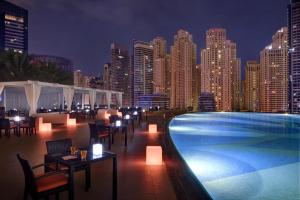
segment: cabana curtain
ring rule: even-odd
[[[40,94],[41,90],[41,86],[40,86],[36,84],[27,84],[24,86],[25,90],[26,98],[30,109],[29,111],[29,115],[31,115],[36,114],[37,108],[37,104]]]
[[[63,93],[67,106],[67,110],[69,110],[70,112],[71,108],[71,107],[74,95],[74,89],[72,88],[63,88]]]

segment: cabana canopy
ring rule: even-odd
[[[64,99],[67,105],[67,109],[71,111],[71,106],[75,92],[84,93],[88,93],[89,97],[89,102],[92,108],[96,101],[96,95],[99,93],[105,94],[107,106],[110,108],[111,102],[111,97],[113,93],[116,96],[117,102],[120,107],[122,107],[122,92],[120,92],[109,90],[105,90],[90,88],[79,87],[75,86],[65,85],[54,83],[50,83],[35,81],[28,81],[5,82],[0,82],[0,96],[6,86],[7,87],[22,87],[25,89],[25,93],[26,97],[29,107],[29,114],[31,115],[36,114],[37,108],[38,99],[39,99],[41,93],[41,89],[44,87],[48,87],[61,88],[63,89],[63,93]]]

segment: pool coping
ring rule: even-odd
[[[201,183],[194,174],[189,167],[177,149],[170,135],[169,129],[169,125],[174,117],[184,114],[182,113],[167,119],[166,120],[164,129],[164,133],[162,141],[166,163],[167,170],[170,178],[173,184],[176,194],[177,198],[181,200],[212,200],[212,198]]]

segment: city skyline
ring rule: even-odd
[[[88,74],[98,74],[102,71],[103,65],[109,61],[110,57],[110,53],[109,48],[111,43],[116,42],[127,46],[130,51],[134,39],[146,41],[151,41],[154,37],[161,36],[167,40],[168,52],[173,40],[173,37],[180,28],[187,30],[193,35],[194,41],[197,46],[197,53],[205,46],[205,31],[210,28],[217,27],[225,28],[228,33],[228,37],[235,41],[239,50],[238,55],[242,60],[242,71],[244,71],[246,60],[259,60],[259,51],[271,42],[270,37],[278,28],[285,26],[287,21],[286,10],[289,0],[279,2],[269,1],[260,2],[256,1],[246,2],[241,3],[235,0],[223,2],[218,2],[220,6],[214,7],[216,2],[201,1],[197,1],[186,4],[180,1],[164,2],[155,1],[148,5],[143,1],[136,2],[132,1],[117,7],[114,12],[114,5],[117,5],[118,1],[97,3],[98,2],[88,1],[83,4],[81,10],[76,2],[72,1],[43,1],[43,3],[36,1],[12,0],[10,1],[26,8],[29,12],[29,53],[35,53],[62,56],[70,59],[74,61],[75,69],[79,69]],[[104,14],[98,11],[102,9],[107,13],[110,8],[113,11],[111,16],[105,18]],[[115,16],[121,16],[121,14],[127,15],[121,21],[120,18],[114,19]],[[64,11],[68,11],[69,16],[63,17]],[[86,9],[94,7],[88,13]],[[200,62],[198,54],[196,63]],[[255,9],[248,14],[251,8]],[[52,45],[54,41],[58,45]],[[265,12],[269,10],[272,9],[272,12]],[[139,19],[135,20],[136,14]],[[236,14],[242,16],[237,18]],[[69,37],[71,33],[73,37]],[[214,12],[218,14],[211,14]],[[173,7],[177,8],[172,10]]]

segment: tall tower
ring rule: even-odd
[[[226,111],[239,110],[240,95],[241,79],[240,60],[236,54],[236,44],[226,39],[226,30],[219,28],[215,28],[213,29],[209,29],[206,33],[206,48],[201,50],[201,92],[208,92],[214,94],[215,98],[216,106],[217,111]]]
[[[276,32],[272,39],[272,43],[260,52],[260,61],[261,65],[260,74],[260,106],[262,112],[287,112],[288,108],[288,32],[286,26]]]
[[[16,52],[20,52],[20,53],[29,51],[28,50],[28,11],[23,8],[20,7],[11,3],[2,0],[1,2],[0,0],[0,50],[12,50]]]
[[[104,63],[103,72],[103,77],[104,85],[104,89],[109,90],[111,90],[111,63],[106,63],[105,65]]]
[[[300,13],[300,0],[291,0],[291,4],[288,7],[288,19],[289,49],[289,101],[290,109],[291,113],[300,113],[300,59],[299,61],[300,55]]]
[[[157,93],[165,93],[166,91],[166,45],[166,41],[164,38],[160,37],[155,37],[151,42],[152,47],[153,45],[153,78],[154,92]]]
[[[133,70],[133,84],[134,82],[133,87],[134,106],[140,105],[139,104],[139,97],[143,95],[146,95],[153,94],[153,47],[149,43],[141,41],[134,41]]]
[[[260,65],[255,61],[248,61],[246,65],[245,81],[244,100],[245,109],[249,111],[256,112],[260,111],[259,104],[259,100],[260,100],[259,96],[260,94],[259,89],[260,85],[260,81],[259,77],[260,73]]]
[[[192,35],[187,32],[188,31],[183,30],[179,30],[174,37],[174,43],[171,49],[171,108],[185,108],[193,105],[193,88],[192,84],[193,80],[193,72],[196,68],[196,46],[193,42]]]
[[[130,106],[131,104],[131,99],[130,101],[131,95],[131,87],[129,75],[130,65],[130,61],[128,51],[128,49],[118,44],[112,42],[111,47],[111,89],[117,91],[123,92],[123,96],[122,100],[124,106]]]

